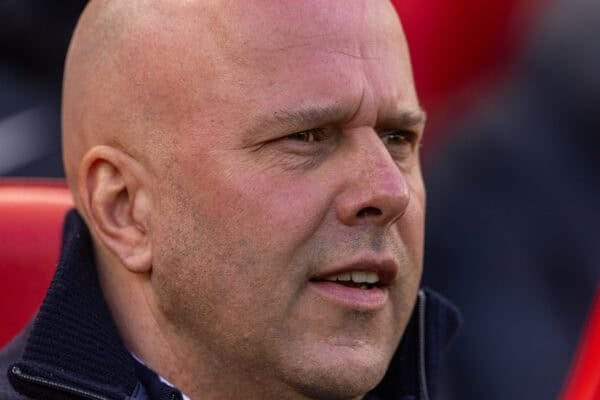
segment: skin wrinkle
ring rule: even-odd
[[[273,131],[279,131],[285,133],[291,133],[320,126],[337,125],[348,124],[351,120],[355,118],[356,110],[353,115],[333,105],[324,107],[304,108],[296,111],[284,109],[272,112],[268,115],[254,117],[254,121],[249,129],[248,127],[246,136],[252,138],[251,142],[242,144],[245,147],[255,146],[255,142],[259,141],[264,135],[268,135]],[[404,127],[404,129],[420,131],[419,127],[424,125],[426,117],[424,111],[419,109],[418,111],[410,111],[402,112],[398,117],[385,121],[377,122],[377,125],[382,125],[383,128],[388,127]],[[258,135],[250,136],[251,132],[259,132]],[[258,150],[263,146],[259,146],[254,149]]]
[[[365,56],[361,54],[355,54],[348,52],[340,51],[333,49],[328,50],[316,48],[314,42],[316,40],[325,40],[332,35],[315,35],[307,38],[308,42],[289,45],[277,47],[256,47],[255,50],[257,51],[270,52],[284,52],[290,50],[301,48],[311,48],[311,50],[320,51],[324,52],[327,54],[334,54],[343,55],[354,59],[363,60],[375,60],[376,57]],[[372,43],[373,47],[376,43]]]
[[[413,308],[421,271],[424,197],[417,152],[411,150],[406,160],[396,160],[379,136],[381,129],[414,129],[419,141],[424,121],[415,94],[405,40],[390,2],[383,1],[189,1],[184,5],[166,1],[91,1],[79,24],[67,60],[63,122],[66,170],[72,190],[78,196],[76,177],[96,173],[82,168],[81,160],[101,144],[113,149],[98,163],[111,163],[115,154],[126,155],[122,169],[124,190],[117,198],[119,218],[134,227],[116,243],[103,240],[107,222],[87,214],[89,204],[78,198],[78,210],[90,224],[99,256],[98,265],[102,287],[125,344],[146,363],[193,398],[226,399],[242,392],[251,399],[359,398],[382,378]],[[333,304],[312,291],[309,279],[329,267],[369,252],[394,258],[400,265],[399,277],[390,288],[389,302],[379,312],[360,312]],[[320,127],[324,118],[336,128],[335,144],[327,148],[325,142],[308,148],[285,137],[296,130]],[[133,265],[119,254],[136,251],[148,255],[149,263]],[[363,207],[379,208],[383,213],[358,214]],[[93,207],[113,207],[95,200]],[[103,180],[93,180],[102,192]],[[126,205],[127,199],[147,199]]]

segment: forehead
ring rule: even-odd
[[[230,121],[256,115],[264,115],[274,110],[290,110],[306,108],[346,108],[347,113],[355,114],[363,101],[372,114],[378,110],[395,110],[408,104],[408,108],[418,109],[406,42],[393,6],[388,1],[370,0],[242,1],[200,2],[190,2],[174,15],[162,13],[158,45],[161,55],[154,54],[151,63],[167,63],[162,70],[169,72],[155,80],[164,87],[165,98],[180,95],[187,117],[205,117],[210,114],[218,124],[219,114]],[[157,47],[157,42],[151,42],[150,47]]]
[[[398,23],[393,6],[386,0],[361,0],[345,1],[335,0],[271,1],[230,1],[226,8],[220,8],[215,11],[213,28],[217,28],[220,34],[234,37],[247,44],[267,47],[281,45],[287,46],[295,44],[300,45],[306,40],[319,39],[334,40],[338,38],[356,37],[373,41],[397,28]]]
[[[335,54],[357,59],[373,59],[385,57],[389,51],[406,56],[406,44],[395,11],[388,1],[365,0],[342,1],[324,0],[308,1],[262,1],[232,2],[232,9],[225,11],[221,9],[209,25],[218,47],[215,51],[239,64],[264,64],[289,68],[290,64],[276,57],[283,56],[293,63],[294,57],[306,57],[312,53],[315,61]]]

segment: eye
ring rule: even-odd
[[[392,146],[412,146],[415,140],[416,135],[413,131],[399,130],[392,130],[380,132],[380,136],[385,145]]]
[[[291,140],[309,143],[315,142],[319,142],[324,140],[327,138],[327,134],[324,129],[318,128],[304,131],[296,132],[285,137]]]
[[[309,131],[301,131],[303,132],[298,132],[287,136],[288,139],[304,142],[313,142],[315,141],[315,137],[313,132]]]
[[[404,163],[414,159],[413,157],[417,152],[417,145],[419,137],[417,133],[409,130],[395,129],[397,130],[383,130],[379,132],[382,141],[387,148],[392,158],[400,162]]]

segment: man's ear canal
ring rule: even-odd
[[[148,272],[151,267],[152,253],[150,231],[150,219],[151,207],[148,190],[150,182],[142,165],[130,155],[116,148],[108,146],[97,146],[89,150],[83,158],[79,169],[78,185],[81,210],[98,244],[115,256],[123,266],[132,272]]]

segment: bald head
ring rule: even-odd
[[[151,27],[149,10],[136,2],[121,1],[90,1],[79,21],[70,46],[65,67],[63,94],[63,150],[66,176],[78,202],[78,175],[82,159],[88,150],[98,145],[114,146],[137,156],[144,154],[144,148],[152,129],[144,129],[143,124],[153,117],[150,107],[155,100],[149,97],[157,91],[150,86],[153,82],[145,77],[149,71],[147,61],[156,55],[149,55],[148,42],[152,41],[147,32]],[[158,61],[154,68],[162,66]]]
[[[377,20],[383,33],[388,25],[397,25],[397,18],[390,4],[374,11],[365,3],[329,2],[319,3],[318,12],[306,2],[232,1],[210,1],[96,0],[90,2],[81,17],[70,46],[65,67],[63,101],[63,150],[66,176],[77,200],[77,175],[83,155],[94,146],[104,144],[122,149],[152,168],[160,158],[149,162],[148,155],[157,156],[152,147],[165,145],[166,133],[174,134],[186,115],[190,119],[199,112],[207,115],[207,104],[199,105],[199,100],[208,100],[210,106],[228,106],[232,94],[237,95],[252,86],[273,84],[269,80],[270,70],[287,66],[269,64],[270,55],[290,48],[308,46],[325,38],[334,40],[341,30],[352,30],[367,37],[366,44],[376,47],[378,38],[369,31],[368,21]],[[368,49],[347,48],[348,55],[355,57],[368,56]],[[243,73],[244,69],[253,67],[261,71],[260,81]],[[399,45],[406,46],[401,31],[397,30]],[[307,29],[307,20],[319,27],[318,31]],[[349,15],[354,13],[352,25],[345,24]],[[381,14],[374,18],[368,18],[373,11]],[[230,84],[224,91],[223,82]]]

